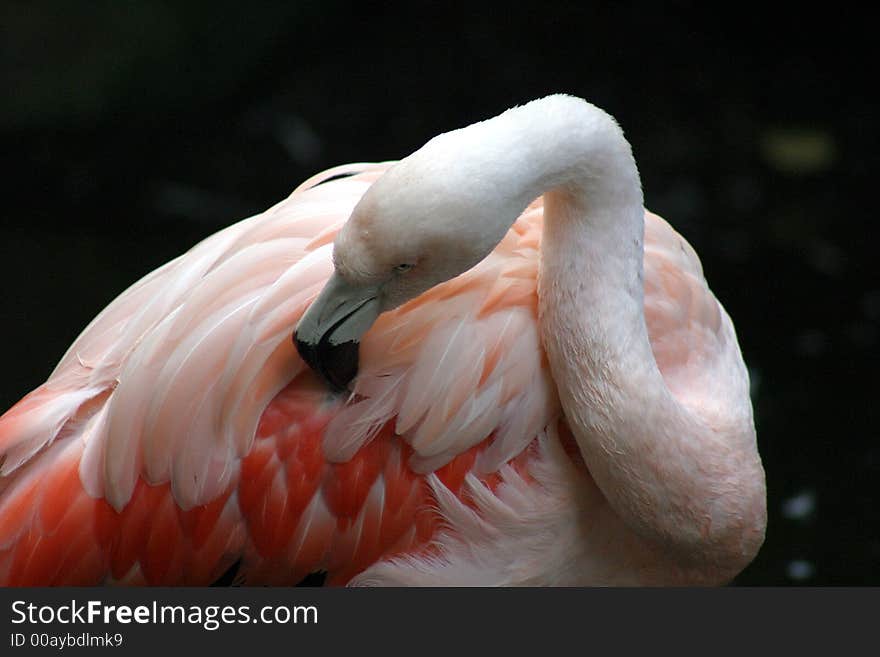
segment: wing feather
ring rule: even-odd
[[[47,447],[73,419],[85,447],[79,473],[90,495],[103,495],[118,509],[124,508],[141,476],[153,484],[169,482],[177,503],[185,510],[208,502],[225,491],[251,447],[261,414],[276,394],[305,368],[289,339],[292,328],[332,271],[332,240],[362,194],[388,166],[356,164],[325,172],[304,183],[286,200],[207,239],[128,289],[95,319],[71,347],[47,382],[0,419],[0,470],[7,475]],[[491,255],[472,269],[380,318],[361,344],[361,368],[351,397],[332,419],[323,438],[323,455],[332,463],[347,462],[389,422],[408,447],[409,467],[422,474],[434,471],[481,443],[474,470],[483,473],[499,471],[560,415],[559,404],[539,340],[536,289],[543,208],[540,198],[527,209]],[[688,244],[659,217],[646,213],[646,314],[657,361],[674,392],[684,395],[696,378],[708,382],[719,363],[712,347],[734,339],[729,321],[706,285],[698,258]],[[299,534],[299,542],[320,550],[311,538]],[[308,504],[312,514],[323,504],[316,498]]]

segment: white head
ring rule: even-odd
[[[356,371],[357,342],[381,312],[393,309],[436,285],[465,272],[486,257],[498,243],[530,199],[521,201],[497,183],[497,173],[489,164],[482,131],[476,129],[485,123],[441,135],[388,170],[364,195],[335,239],[333,256],[335,272],[296,328],[295,339],[302,357],[336,387],[344,388]]]
[[[382,311],[389,310],[415,297],[434,286],[466,271],[486,257],[502,238],[522,209],[509,204],[509,195],[491,187],[488,173],[479,170],[482,158],[468,157],[468,150],[473,151],[472,131],[460,130],[436,138],[386,172],[365,194],[335,240],[333,256],[336,274],[352,285],[376,285]]]
[[[297,326],[294,338],[302,357],[334,386],[344,388],[357,371],[357,344],[361,335],[370,327],[380,313],[396,307],[436,285],[467,271],[490,253],[526,206],[553,182],[566,183],[567,158],[580,152],[566,141],[599,111],[580,99],[558,95],[544,98],[504,112],[497,117],[440,135],[387,171],[365,194],[334,241],[334,274]]]

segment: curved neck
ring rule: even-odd
[[[523,205],[544,192],[545,212],[538,294],[542,338],[565,414],[591,474],[608,501],[626,525],[682,562],[697,554],[716,565],[730,562],[731,553],[745,552],[738,529],[728,522],[727,514],[743,518],[741,511],[726,507],[728,487],[737,485],[737,476],[753,477],[760,465],[749,420],[718,431],[676,400],[666,385],[654,358],[644,318],[644,210],[639,176],[629,145],[613,118],[578,98],[559,97],[539,119],[528,121],[514,109],[507,120],[516,122],[510,152],[520,154],[503,175],[523,193],[515,202]]]

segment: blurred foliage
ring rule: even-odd
[[[310,3],[296,2],[262,3],[257,11],[247,12],[247,20],[241,20],[242,3],[227,1],[204,3],[122,0],[103,0],[95,2],[8,2],[0,6],[3,45],[0,71],[8,89],[15,89],[0,107],[0,128],[93,125],[121,114],[191,112],[206,108],[230,93],[233,87],[258,67],[261,60],[283,36],[286,28],[305,18]]]

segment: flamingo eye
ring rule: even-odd
[[[405,263],[394,266],[394,271],[399,273],[403,273],[407,272],[412,269],[414,265],[408,263]]]

